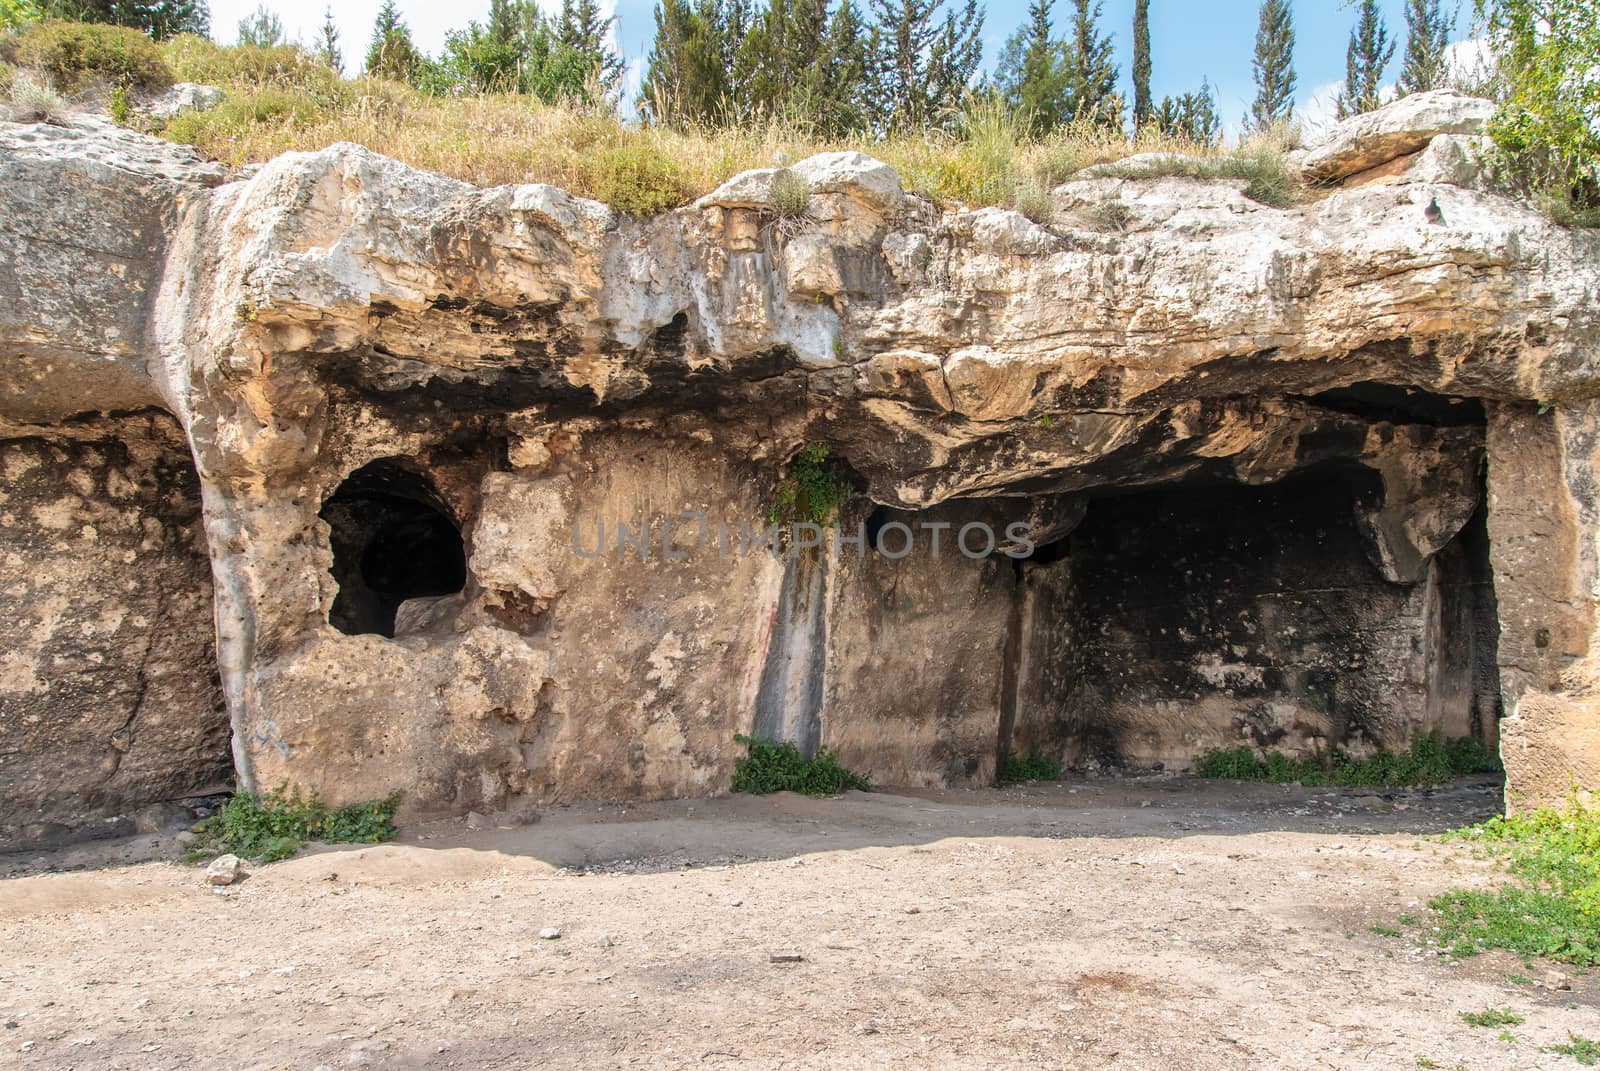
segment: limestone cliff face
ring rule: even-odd
[[[178,149],[109,129],[0,129],[5,215],[0,276],[0,432],[58,440],[72,421],[110,432],[115,410],[160,406],[186,432],[202,494],[216,604],[216,656],[245,783],[302,782],[342,801],[404,788],[419,809],[463,809],[529,799],[695,794],[725,789],[738,746],[763,711],[891,784],[982,782],[1009,751],[1038,747],[1075,761],[1183,764],[1201,749],[1243,741],[1296,749],[1399,744],[1430,727],[1495,737],[1520,801],[1600,785],[1600,740],[1589,682],[1595,624],[1594,397],[1600,393],[1600,238],[1561,228],[1480,179],[1477,103],[1436,93],[1339,133],[1305,167],[1330,184],[1290,211],[1249,201],[1238,182],[1098,177],[1062,185],[1046,222],[998,209],[942,211],[904,192],[892,170],[858,153],[825,154],[793,165],[813,190],[806,218],[779,221],[767,207],[772,171],[746,172],[686,209],[641,221],[543,185],[479,190],[347,144],[281,158],[231,184]],[[786,463],[805,442],[826,442],[857,490],[839,520],[846,535],[900,521],[922,535],[909,556],[737,553],[739,525],[761,528]],[[952,554],[948,539],[978,521],[1042,547],[1029,558]],[[38,658],[0,680],[10,734],[14,683],[50,678]],[[1196,557],[1177,572],[1154,531],[1165,525]],[[616,546],[619,525],[650,533],[650,554]],[[928,546],[923,523],[950,523],[943,555]]]

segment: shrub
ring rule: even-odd
[[[163,60],[159,47],[148,37],[136,29],[110,25],[53,21],[29,26],[19,36],[16,47],[16,65],[33,68],[48,74],[63,93],[77,93],[101,84],[144,90],[167,88],[174,80],[172,71]]]
[[[768,512],[768,522],[782,524],[807,523],[830,527],[835,523],[838,513],[854,490],[843,478],[830,457],[831,449],[827,443],[811,443],[802,448],[790,464],[788,471],[779,484],[775,500]]]
[[[772,211],[779,219],[789,220],[802,218],[807,212],[812,191],[809,183],[801,176],[785,168],[778,171],[773,175],[770,192],[770,203]]]
[[[222,47],[207,39],[186,34],[174,37],[159,46],[162,56],[177,80],[245,89],[271,89],[297,91],[314,95],[330,103],[340,100],[345,87],[338,73],[313,54],[296,45]]]
[[[216,108],[204,112],[187,111],[171,119],[163,129],[163,136],[180,143],[191,144],[234,138],[248,135],[252,127],[289,127],[314,120],[321,112],[316,102],[303,94],[282,90],[268,90],[257,94],[225,98]]]
[[[1031,750],[1023,757],[1009,756],[1005,764],[1002,781],[1006,783],[1017,783],[1037,781],[1058,781],[1062,771],[1062,765],[1059,761],[1036,750]]]
[[[734,740],[747,746],[747,755],[736,762],[732,785],[733,791],[754,794],[768,794],[779,791],[792,791],[811,796],[833,796],[850,789],[870,791],[869,779],[842,766],[833,752],[823,748],[811,759],[804,758],[794,743],[756,740],[743,735],[736,735]]]
[[[47,76],[25,70],[16,72],[8,89],[8,94],[11,104],[10,115],[15,122],[61,122],[67,113],[67,103],[55,89]]]
[[[1048,221],[1054,212],[1054,197],[1050,190],[1035,179],[1030,178],[1019,183],[1014,191],[1012,207],[1033,222],[1042,224]]]
[[[1595,73],[1595,56],[1600,53],[1600,19],[1596,18],[1592,0],[1478,0],[1476,5],[1497,65],[1495,83],[1498,107],[1488,129],[1507,175],[1551,205],[1566,208],[1565,221],[1583,223],[1597,219],[1589,210],[1600,209],[1600,82]]]
[[[200,838],[192,855],[199,858],[228,852],[270,862],[293,856],[309,841],[332,843],[377,843],[394,838],[397,832],[392,819],[401,797],[398,792],[382,800],[330,809],[313,794],[303,798],[298,790],[281,786],[258,797],[245,793],[236,794],[213,816],[196,828]]]
[[[595,196],[619,211],[640,216],[655,215],[686,203],[692,196],[685,184],[682,171],[672,158],[648,142],[634,141],[615,146],[601,154],[598,180],[595,184]]]

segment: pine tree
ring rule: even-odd
[[[603,92],[612,94],[621,83],[624,67],[623,59],[605,39],[616,19],[603,17],[595,0],[564,0],[556,28],[557,39],[561,47],[569,51],[585,70],[593,72]]]
[[[1263,0],[1260,8],[1253,63],[1254,79],[1257,91],[1246,124],[1262,130],[1278,121],[1292,118],[1296,79],[1292,56],[1296,39],[1288,0]]]
[[[1135,0],[1132,71],[1134,91],[1133,121],[1136,130],[1142,130],[1152,117],[1152,99],[1150,85],[1152,69],[1150,45],[1149,12],[1149,0]]]
[[[1006,102],[1028,121],[1032,133],[1045,134],[1070,118],[1066,104],[1067,87],[1070,76],[1065,45],[1053,36],[1051,30],[1051,11],[1054,0],[1031,0],[1029,7],[1029,22],[1014,33],[1007,41],[996,66],[996,84]]]
[[[489,40],[497,44],[505,45],[517,42],[521,36],[523,18],[519,0],[491,0],[486,35]]]
[[[1069,74],[1065,107],[1069,117],[1121,131],[1123,102],[1116,92],[1117,71],[1110,37],[1099,34],[1098,23],[1102,9],[1101,0],[1075,0],[1072,34],[1067,46],[1067,62]]]
[[[364,66],[368,74],[407,82],[415,78],[423,63],[423,57],[414,45],[408,28],[399,14],[394,0],[384,0],[375,20],[374,31]]]
[[[331,6],[325,7],[325,18],[320,31],[317,55],[320,60],[336,72],[342,72],[343,64],[342,52],[339,45],[339,31],[334,21]]]
[[[658,0],[655,9],[656,35],[647,59],[647,71],[641,87],[640,107],[651,119],[673,125],[722,121],[729,99],[729,50],[724,41],[724,23],[728,14],[717,0]]]
[[[1187,92],[1176,98],[1169,96],[1164,98],[1159,108],[1152,114],[1152,120],[1163,132],[1186,138],[1200,145],[1215,145],[1220,138],[1222,126],[1213,91],[1208,81],[1203,81],[1199,92]]]
[[[38,5],[41,14],[49,18],[112,24],[139,29],[157,40],[164,40],[181,32],[205,36],[210,32],[209,6],[202,0],[45,0]]]
[[[944,0],[873,0],[876,45],[870,91],[878,124],[883,129],[924,129],[949,122],[957,112],[982,56],[981,33],[984,17],[975,0],[945,10],[943,20],[938,19]]]
[[[267,48],[276,47],[286,43],[286,36],[281,19],[263,4],[251,15],[239,20],[237,27],[237,43],[242,46],[249,46]]]
[[[1396,48],[1379,11],[1376,0],[1361,0],[1356,27],[1352,30],[1347,52],[1347,72],[1345,86],[1337,101],[1338,115],[1342,119],[1378,108],[1381,104],[1382,75]]]
[[[1399,77],[1399,92],[1403,95],[1426,91],[1444,86],[1447,78],[1447,48],[1450,22],[1442,12],[1442,0],[1408,0],[1405,12],[1408,34],[1402,70]]]
[[[808,95],[818,133],[825,137],[837,137],[863,130],[867,126],[868,112],[864,96],[870,70],[873,47],[859,10],[851,0],[841,0],[829,22],[822,62],[816,68]]]

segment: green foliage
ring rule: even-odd
[[[239,136],[251,127],[288,126],[313,121],[320,112],[316,102],[304,94],[292,91],[268,88],[251,95],[226,97],[216,108],[201,112],[193,111],[185,112],[171,119],[162,130],[163,136],[178,143],[199,144],[209,140]]]
[[[869,779],[842,766],[833,752],[822,748],[814,758],[806,759],[791,741],[777,742],[756,740],[743,735],[736,735],[734,740],[747,746],[747,754],[736,762],[732,785],[732,791],[754,794],[767,794],[780,791],[791,791],[817,797],[837,795],[851,789],[871,791]]]
[[[161,46],[162,56],[178,80],[226,87],[233,91],[243,86],[255,89],[273,89],[304,93],[330,104],[340,99],[347,89],[338,74],[320,58],[297,45],[222,47],[207,39],[189,35],[179,35]]]
[[[1337,748],[1323,761],[1293,759],[1274,749],[1261,760],[1250,746],[1206,751],[1195,760],[1195,773],[1203,778],[1281,782],[1297,781],[1309,786],[1355,787],[1360,786],[1425,786],[1442,784],[1459,775],[1483,770],[1489,766],[1481,745],[1472,740],[1443,741],[1437,732],[1415,740],[1406,751],[1396,754],[1383,750],[1364,760],[1355,760]]]
[[[140,30],[111,25],[52,21],[26,26],[15,43],[15,64],[46,73],[59,91],[70,94],[93,88],[101,84],[145,90],[161,89],[173,84],[173,73],[163,59],[159,46]]]
[[[1467,1025],[1480,1028],[1490,1028],[1521,1025],[1526,1021],[1523,1017],[1514,1013],[1509,1009],[1489,1008],[1479,1012],[1459,1012],[1459,1017]]]
[[[936,0],[870,0],[875,19],[872,37],[877,43],[867,95],[877,129],[917,131],[946,126],[957,113],[981,61],[984,11],[972,0]]]
[[[597,198],[622,212],[643,216],[658,214],[686,203],[690,198],[681,171],[673,159],[649,143],[627,143],[603,150],[598,157],[599,176],[595,188]]]
[[[1356,27],[1352,29],[1347,51],[1347,69],[1345,85],[1336,103],[1339,119],[1377,109],[1381,104],[1380,90],[1383,84],[1383,73],[1394,52],[1396,46],[1378,9],[1377,0],[1360,0]]]
[[[1005,783],[1016,783],[1059,780],[1062,772],[1062,765],[1059,761],[1036,750],[1030,750],[1024,757],[1008,756],[1001,779]]]
[[[48,77],[33,71],[25,70],[13,73],[5,90],[11,104],[9,115],[14,121],[27,122],[37,121],[56,122],[65,118],[69,111],[66,101],[55,90]]]
[[[787,169],[781,169],[773,175],[770,191],[770,206],[773,213],[781,219],[799,219],[807,213],[812,190],[809,183],[801,176]]]
[[[1451,21],[1442,10],[1442,0],[1406,0],[1405,17],[1407,28],[1407,42],[1397,86],[1402,95],[1422,92],[1445,86],[1448,80],[1447,47]]]
[[[781,524],[808,523],[830,528],[835,522],[839,511],[853,492],[851,485],[842,478],[830,456],[831,450],[827,443],[810,443],[795,456],[778,488],[774,502],[768,512],[768,522]]]
[[[134,29],[160,41],[182,33],[204,35],[209,32],[209,9],[205,0],[39,0],[38,5],[45,17],[71,21],[114,25]]]
[[[1149,20],[1149,0],[1135,0],[1133,38],[1132,78],[1134,86],[1133,121],[1136,130],[1144,128],[1154,115],[1150,85],[1152,69]]]
[[[373,33],[363,68],[370,75],[409,83],[416,79],[426,60],[415,45],[408,27],[400,15],[394,0],[384,0],[375,19]]]
[[[1292,116],[1296,77],[1292,57],[1295,41],[1295,34],[1289,0],[1263,0],[1260,8],[1252,70],[1257,91],[1248,118],[1249,125],[1260,130]]]
[[[1208,81],[1203,80],[1198,92],[1186,92],[1175,98],[1167,95],[1151,117],[1159,130],[1207,146],[1215,145],[1221,139],[1222,125],[1217,110],[1214,92]]]
[[[1507,175],[1528,189],[1577,212],[1571,222],[1585,222],[1587,210],[1600,207],[1600,78],[1595,78],[1595,57],[1600,54],[1600,18],[1596,17],[1593,0],[1478,0],[1477,5],[1498,69],[1499,105],[1489,129]]]
[[[1565,809],[1547,808],[1524,815],[1499,818],[1448,835],[1452,838],[1465,838],[1504,863],[1513,881],[1494,891],[1452,890],[1428,902],[1436,915],[1438,945],[1458,956],[1469,956],[1488,948],[1504,948],[1528,957],[1541,956],[1585,966],[1600,964],[1600,810],[1589,810],[1573,799]]]
[[[394,838],[397,832],[392,820],[401,797],[398,792],[382,800],[330,809],[313,794],[303,798],[298,789],[281,786],[258,797],[243,792],[234,796],[217,813],[197,827],[199,837],[193,854],[200,858],[226,853],[272,862],[295,855],[306,842],[345,843],[377,843]]]
[[[1070,73],[1066,45],[1052,35],[1051,18],[1052,0],[1030,0],[1029,22],[1007,39],[996,65],[996,85],[1006,104],[1023,118],[1032,134],[1046,134],[1071,118],[1066,98]]]
[[[108,101],[108,112],[113,122],[121,126],[127,126],[132,116],[132,108],[126,87],[117,84],[111,90]]]
[[[287,44],[287,37],[281,19],[265,5],[260,5],[253,14],[239,20],[237,27],[237,43],[244,47],[273,48]]]
[[[1569,1040],[1565,1044],[1548,1047],[1543,1051],[1571,1057],[1582,1066],[1596,1066],[1600,1061],[1600,1043],[1582,1036],[1569,1032]]]
[[[0,31],[17,29],[27,24],[42,20],[43,12],[39,5],[32,0],[0,0]]]

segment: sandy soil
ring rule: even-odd
[[[1447,886],[1495,880],[1465,849],[1424,837],[1494,812],[1492,785],[1385,795],[1149,778],[912,795],[876,794],[817,801],[789,796],[556,808],[535,825],[473,830],[456,821],[411,828],[396,845],[320,851],[253,871],[245,882],[216,894],[161,836],[0,860],[0,1067],[147,1068],[484,1067],[909,1068],[1577,1068],[1570,1058],[1540,1051],[1575,1031],[1600,1038],[1600,995],[1594,976],[1549,977],[1498,953],[1455,964],[1368,927],[1395,921]],[[1457,1014],[1506,1006],[1527,1019],[1506,1042]]]

